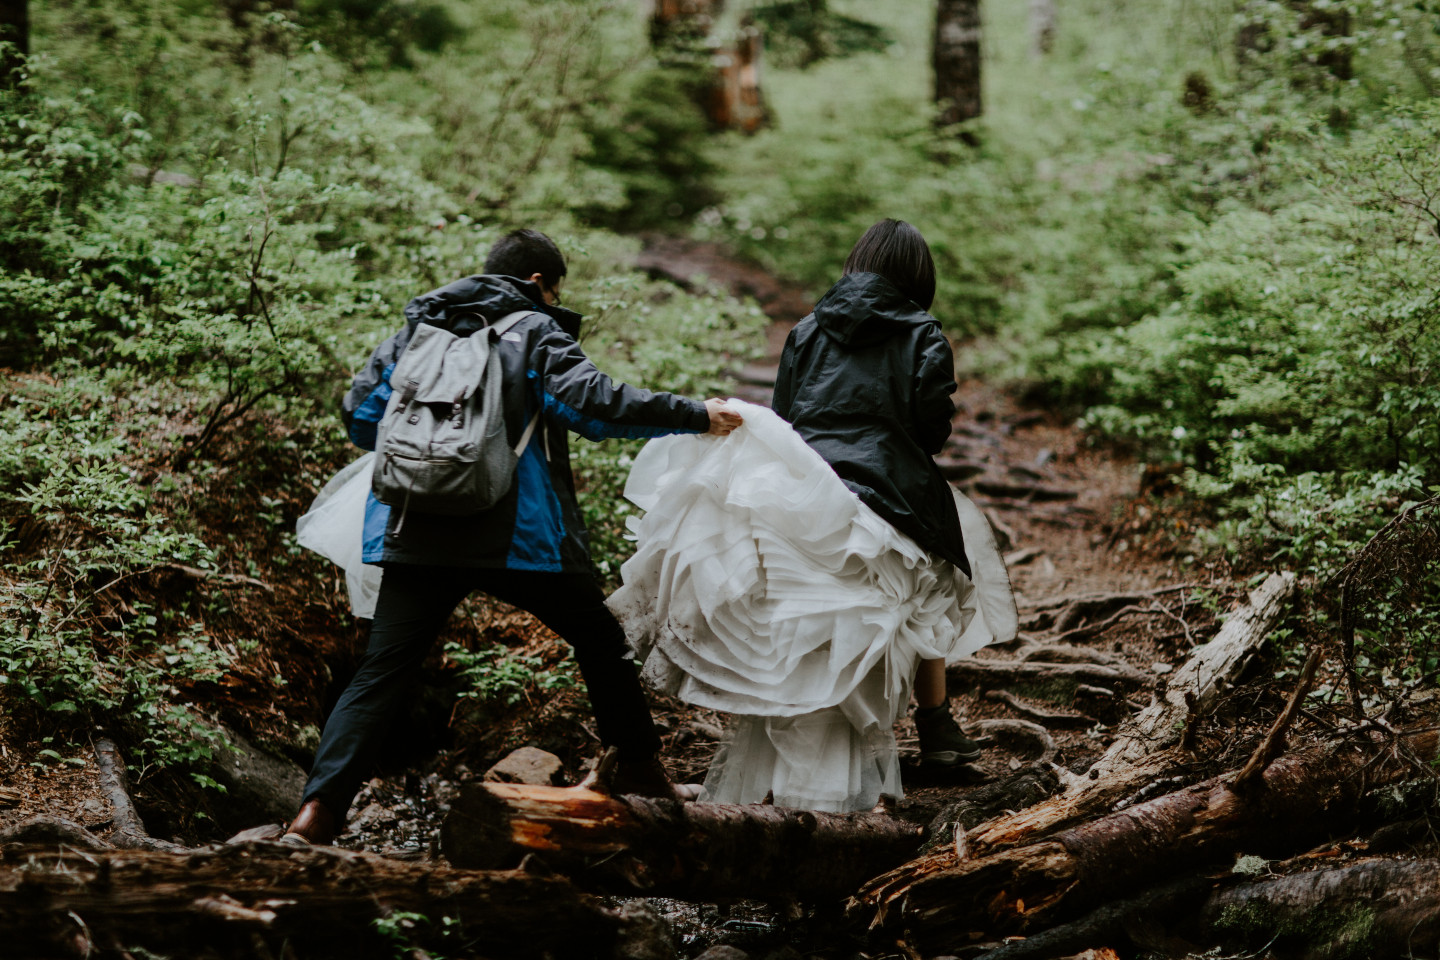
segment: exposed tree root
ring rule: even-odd
[[[102,788],[111,807],[114,829],[109,839],[113,846],[123,849],[179,852],[186,848],[171,842],[150,837],[131,800],[125,765],[114,742],[104,736],[95,740],[94,747]]]

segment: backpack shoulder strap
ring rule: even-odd
[[[520,321],[532,315],[546,316],[537,310],[521,310],[510,313],[487,326],[486,332],[494,341]],[[521,457],[529,445],[541,417],[541,411],[537,411],[530,419],[517,445],[514,449],[514,453],[517,458]],[[548,460],[548,448],[546,452]]]
[[[490,324],[485,328],[487,333],[494,339],[506,332],[521,320],[533,315],[546,316],[538,310],[521,310],[513,312]]]

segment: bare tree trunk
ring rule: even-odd
[[[7,50],[6,56],[0,57],[0,87],[9,87],[14,85],[13,71],[18,68],[29,52],[28,0],[0,0],[0,41],[7,41],[15,46],[12,50]]]
[[[1031,0],[1029,11],[1029,19],[1031,46],[1031,52],[1034,57],[1040,58],[1049,54],[1053,49],[1056,27],[1056,0]]]
[[[938,122],[945,126],[979,117],[983,110],[981,94],[981,25],[979,0],[938,0],[933,53],[933,64],[935,80],[935,100],[941,109]]]

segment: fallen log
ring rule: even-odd
[[[1254,880],[1215,891],[1200,910],[1202,927],[1209,941],[1258,948],[1270,945],[1295,960],[1335,960],[1342,957],[1400,957],[1433,956],[1440,938],[1440,860],[1407,860],[1372,858],[1324,870]]]
[[[1079,915],[1106,899],[1122,897],[1186,868],[1230,861],[1240,852],[1280,856],[1354,823],[1367,788],[1403,780],[1414,769],[1399,749],[1377,749],[1372,740],[1334,743],[1298,756],[1280,758],[1264,770],[1257,785],[1244,791],[1233,790],[1234,771],[1028,844],[961,861],[946,870],[922,877],[902,891],[899,916],[909,938],[926,954],[946,952],[986,934],[1042,929]],[[1427,757],[1434,757],[1436,737],[1426,732],[1410,744]]]
[[[1027,841],[1106,810],[1144,785],[1164,777],[1184,761],[1185,751],[1177,748],[1193,705],[1198,711],[1210,705],[1225,683],[1229,683],[1263,642],[1295,585],[1293,573],[1273,574],[1251,598],[1251,603],[1230,617],[1210,642],[1196,648],[1187,662],[1171,678],[1164,695],[1123,725],[1117,738],[1082,780],[1074,782],[1061,794],[1013,817],[1003,818],[976,830],[969,839],[976,854]]]
[[[1119,735],[1095,766],[1099,778],[1179,741],[1188,721],[1209,708],[1225,683],[1234,678],[1262,645],[1295,588],[1296,578],[1292,572],[1271,574],[1250,596],[1249,603],[1228,618],[1212,640],[1194,649],[1187,661],[1169,680],[1164,694],[1124,726]]]
[[[1057,770],[1057,775],[1069,785],[1065,790],[1035,804],[987,821],[968,833],[965,840],[966,853],[973,857],[1020,843],[1051,830],[1108,814],[1116,804],[1151,786],[1176,770],[1178,761],[1172,752],[1151,758],[1101,782],[1078,780],[1066,772]],[[936,844],[927,853],[867,882],[854,898],[854,908],[874,908],[877,922],[884,922],[892,904],[901,901],[910,888],[925,877],[950,869],[963,859],[952,846]],[[1184,786],[1183,780],[1173,786]]]
[[[520,871],[464,871],[433,863],[410,863],[334,848],[295,848],[266,842],[177,854],[152,851],[86,851],[49,844],[6,848],[0,859],[0,939],[7,957],[126,955],[121,950],[191,956],[198,945],[234,944],[238,950],[216,955],[393,957],[397,946],[378,932],[374,921],[398,913],[422,914],[439,935],[444,917],[470,942],[483,943],[486,956],[616,958],[634,956],[626,943],[633,932],[623,916],[561,878],[536,876]],[[449,953],[458,943],[430,944]]]
[[[564,788],[471,781],[464,784],[441,828],[441,852],[455,866],[490,868],[513,866],[528,854],[589,889],[626,894],[642,893],[703,901],[741,897],[816,902],[848,896],[866,879],[913,857],[924,838],[924,828],[880,814],[830,814],[765,805],[702,804],[609,795],[584,787]]]
[[[948,803],[932,821],[923,851],[928,852],[943,847],[950,848],[968,830],[1001,813],[1028,807],[1052,795],[1060,788],[1061,782],[1052,763],[1047,760],[1038,760],[1025,765],[1008,777],[967,790],[958,800]]]
[[[1049,960],[1074,955],[1101,945],[1123,943],[1131,939],[1128,932],[1138,918],[1150,919],[1166,913],[1179,904],[1193,903],[1212,889],[1216,881],[1202,877],[1191,877],[1165,884],[1135,897],[1106,904],[1079,919],[1004,945],[979,955],[975,960]]]

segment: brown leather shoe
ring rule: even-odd
[[[654,755],[642,760],[619,760],[610,778],[611,793],[618,795],[633,795],[661,799],[671,799],[690,802],[698,799],[703,788],[697,784],[676,784],[671,781],[659,757]]]
[[[331,845],[337,832],[336,818],[329,808],[316,799],[312,799],[304,803],[282,838],[281,842],[295,843],[299,841],[315,845]]]

